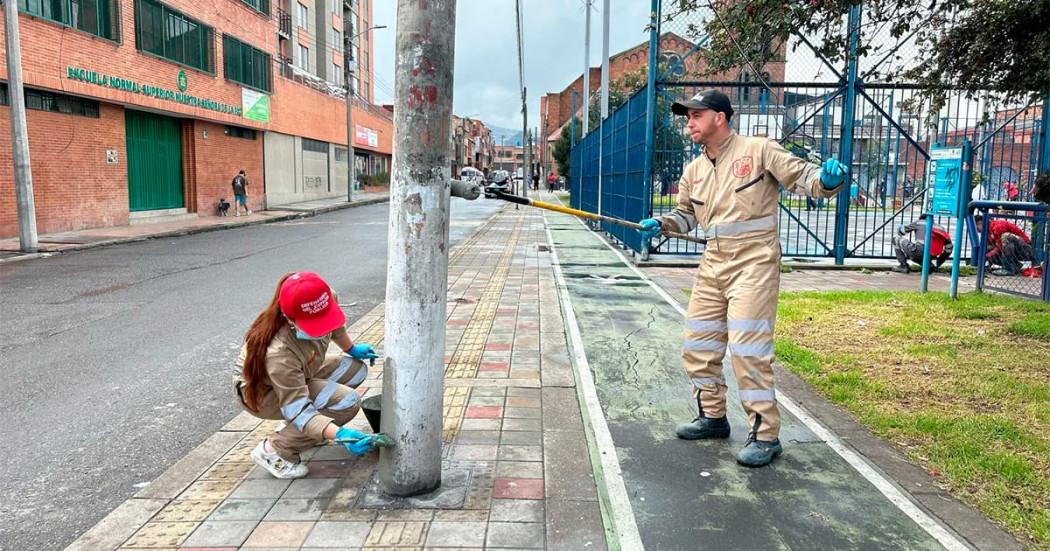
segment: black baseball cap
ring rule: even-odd
[[[672,106],[672,112],[677,115],[687,115],[689,109],[708,109],[723,113],[728,116],[732,116],[734,112],[729,98],[724,94],[716,90],[706,90],[698,93],[690,99],[685,101],[675,102]]]

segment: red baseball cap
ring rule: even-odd
[[[329,286],[318,274],[311,272],[299,272],[291,275],[282,283],[279,295],[279,301],[282,312],[295,323],[298,328],[312,337],[319,337],[329,333],[343,326],[346,320],[345,315],[336,302]]]

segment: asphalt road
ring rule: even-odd
[[[4,452],[0,467],[0,550],[61,549],[222,426],[238,412],[230,397],[228,377],[248,325],[271,298],[277,278],[288,271],[311,270],[320,273],[333,285],[349,318],[355,319],[382,301],[385,290],[387,203],[339,211],[301,220],[115,246],[37,260],[0,264],[0,393],[5,420],[0,429]],[[502,205],[483,198],[471,203],[454,198],[450,230],[452,244],[464,239]]]

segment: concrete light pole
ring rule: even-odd
[[[397,496],[415,495],[436,489],[441,483],[442,419],[449,228],[449,153],[448,140],[453,99],[453,72],[456,0],[398,0],[395,79],[394,147],[390,202],[385,320],[385,359],[381,429],[395,441],[395,447],[382,449],[379,464],[380,484],[386,493]]]
[[[11,115],[12,145],[20,246],[21,252],[38,252],[38,241],[26,120],[20,48],[20,40],[18,14],[18,2],[8,0],[4,5],[6,49],[8,72],[8,92]]]
[[[356,171],[355,154],[353,142],[355,133],[352,121],[352,106],[355,93],[354,86],[355,62],[353,52],[353,40],[359,36],[372,30],[386,28],[385,24],[373,26],[353,35],[353,14],[350,2],[346,1],[344,5],[344,60],[343,67],[344,79],[347,91],[346,96],[346,111],[347,159],[348,164],[347,175],[348,181],[347,202],[352,202],[353,185],[356,178]]]
[[[583,95],[583,123],[582,131],[584,136],[588,134],[589,128],[590,81],[589,51],[590,49],[590,35],[592,0],[585,0],[585,29],[584,36],[585,40],[584,47]]]

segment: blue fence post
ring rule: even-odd
[[[1033,246],[1035,250],[1037,263],[1042,262],[1044,266],[1043,301],[1050,301],[1050,259],[1045,258],[1046,243],[1050,238],[1050,229],[1047,223],[1047,213],[1040,211],[1036,217],[1033,234],[1034,239]],[[1050,172],[1050,93],[1043,98],[1042,114],[1040,122],[1039,135],[1040,146],[1036,166],[1036,176]],[[1035,201],[1034,196],[1030,200]]]
[[[853,138],[855,107],[858,83],[858,61],[857,57],[862,11],[862,4],[858,2],[850,8],[848,24],[850,40],[844,103],[841,124],[839,159],[851,169],[847,183],[838,195],[834,241],[835,265],[842,265],[846,255],[850,192],[854,178],[852,158],[853,154]]]
[[[958,282],[960,267],[963,231],[963,222],[967,216],[966,207],[969,203],[970,185],[973,179],[973,150],[972,143],[968,137],[964,139],[962,154],[963,166],[960,183],[958,188],[957,207],[957,212],[954,242],[957,250],[952,259],[952,270],[949,295],[952,299],[958,299]],[[931,238],[927,234],[927,239]],[[932,215],[930,219],[932,224]]]
[[[651,0],[650,27],[647,86],[646,93],[646,112],[644,158],[642,180],[644,188],[644,197],[648,207],[648,216],[652,216],[652,184],[653,160],[655,155],[654,140],[656,101],[656,90],[657,54],[659,43],[661,0]],[[641,260],[648,260],[650,245],[649,240],[645,240],[642,244]]]

